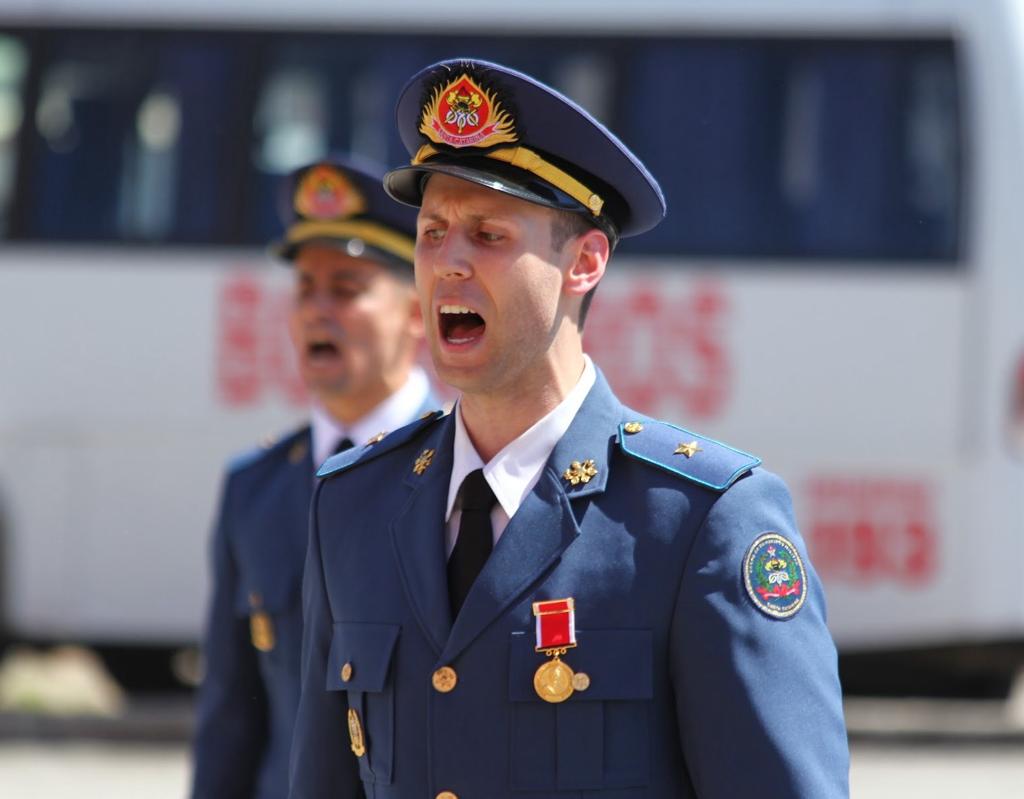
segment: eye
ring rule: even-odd
[[[428,241],[437,242],[443,239],[445,232],[443,228],[437,227],[430,227],[432,228],[427,228],[420,231],[420,239]]]
[[[502,241],[506,237],[502,234],[494,231],[482,230],[478,232],[478,238],[487,243],[496,243]]]

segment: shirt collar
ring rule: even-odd
[[[424,404],[430,392],[429,380],[421,367],[415,366],[404,385],[364,416],[349,425],[342,425],[317,402],[311,409],[311,427],[314,465],[319,466],[332,454],[340,441],[347,436],[356,445],[362,444],[378,433],[392,431],[409,423]]]
[[[460,404],[455,409],[455,435],[453,451],[453,462],[445,521],[450,519],[462,481],[472,471],[482,468],[486,479],[507,517],[511,519],[539,478],[544,466],[555,446],[568,429],[596,380],[596,370],[589,356],[584,355],[584,369],[577,383],[560,404],[496,454],[488,463],[484,464],[471,441],[462,419]]]

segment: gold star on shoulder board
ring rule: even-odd
[[[688,443],[680,443],[673,454],[682,454],[688,459],[692,457],[699,452],[703,451],[696,440],[694,440]]]
[[[388,431],[382,431],[371,437],[366,443],[366,445],[373,445],[381,441],[388,435]]]
[[[418,457],[414,463],[413,470],[417,475],[422,475],[427,469],[431,465],[433,457],[436,452],[432,449],[425,449]]]
[[[572,485],[575,486],[581,483],[585,484],[589,482],[598,472],[593,459],[589,459],[582,462],[578,461],[573,461],[568,469],[563,473],[562,477]]]

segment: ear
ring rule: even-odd
[[[590,229],[578,237],[565,248],[573,259],[566,272],[563,282],[563,291],[569,295],[583,297],[599,283],[605,272],[610,253],[610,245],[606,234],[596,229]]]

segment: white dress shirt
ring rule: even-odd
[[[333,453],[341,440],[347,437],[356,445],[363,445],[371,438],[381,432],[390,432],[415,420],[417,413],[426,401],[430,391],[429,381],[424,370],[416,365],[403,386],[364,416],[350,425],[341,424],[316,402],[311,409],[311,419],[313,462],[317,468]]]
[[[491,514],[493,537],[495,545],[508,523],[539,479],[544,466],[557,443],[566,432],[596,380],[596,371],[589,357],[584,354],[584,369],[577,383],[560,404],[496,454],[488,463],[484,464],[472,443],[461,417],[461,406],[457,405],[455,411],[455,432],[452,469],[448,495],[446,522],[446,554],[450,555],[457,539],[461,512],[458,493],[464,479],[471,472],[482,467],[484,476],[495,495],[497,502]]]

